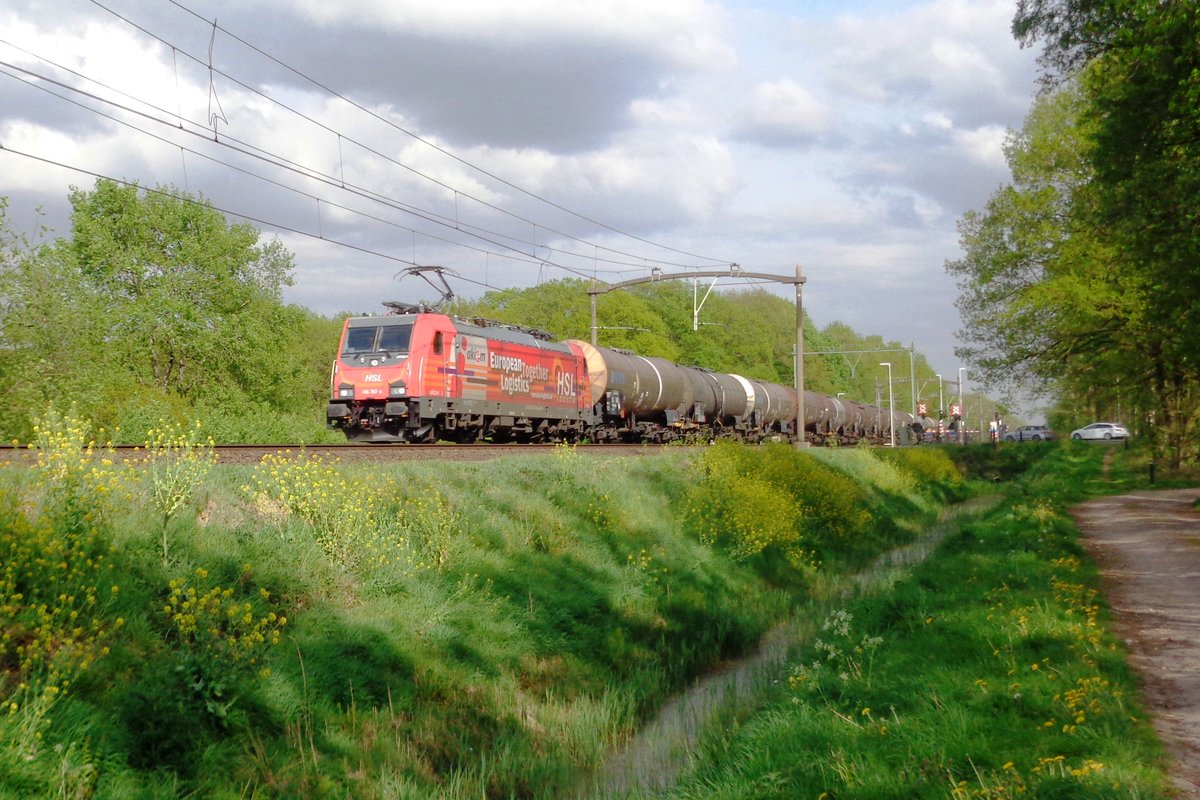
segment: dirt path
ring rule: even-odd
[[[1200,497],[1200,489],[1148,491],[1097,499],[1071,509],[1083,536],[1082,541],[1101,567],[1105,591],[1114,614],[1116,632],[1126,640],[1131,653],[1131,663],[1140,677],[1148,710],[1153,714],[1155,727],[1171,758],[1171,778],[1180,798],[1200,800],[1200,512],[1191,505]]]

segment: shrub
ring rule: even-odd
[[[460,520],[443,497],[433,486],[412,482],[401,489],[393,478],[359,478],[341,465],[302,453],[265,455],[245,489],[261,508],[279,508],[309,525],[326,553],[341,565],[354,569],[397,568],[411,572],[429,568],[441,573],[449,565]]]
[[[884,460],[913,475],[919,488],[937,485],[952,487],[961,484],[962,476],[944,448],[922,447],[910,447],[908,448],[893,448],[879,451],[879,457]]]
[[[109,652],[110,637],[124,625],[123,618],[110,619],[103,613],[120,590],[113,576],[112,550],[103,521],[110,507],[109,499],[120,490],[120,475],[104,452],[97,453],[86,422],[52,411],[34,424],[36,459],[26,491],[0,490],[0,633],[0,696],[5,724],[0,725],[0,749],[31,762],[40,756],[42,732],[51,724],[50,712],[79,676]]]
[[[159,426],[148,431],[142,463],[143,474],[149,485],[151,503],[162,518],[162,556],[164,564],[169,560],[167,526],[170,520],[194,495],[216,461],[213,440],[201,441],[199,422],[189,429],[181,424],[160,420]]]
[[[823,460],[781,444],[754,448],[722,443],[706,451],[697,462],[698,478],[689,489],[685,507],[685,521],[691,531],[703,541],[723,545],[734,557],[745,558],[776,550],[791,566],[804,572],[813,569],[821,560],[857,557],[878,548],[878,520],[870,513],[868,495],[851,477],[827,466]],[[860,455],[878,465],[868,453]],[[886,473],[889,478],[896,472],[888,467]],[[835,455],[859,455],[849,451]]]

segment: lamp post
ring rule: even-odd
[[[964,383],[965,367],[958,367],[958,373],[959,377],[958,381],[959,385],[959,401],[960,417],[958,421],[958,436],[960,444],[964,444],[966,440],[965,435],[965,430],[966,408],[964,402]]]
[[[895,448],[895,436],[894,423],[895,419],[894,412],[894,402],[892,372],[892,364],[889,362],[880,362],[880,366],[887,366],[888,376],[889,416],[890,445]]]
[[[944,414],[943,377],[941,374],[936,374],[939,384],[938,428],[938,441],[941,442],[942,438]]]

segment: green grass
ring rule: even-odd
[[[0,469],[0,797],[536,798],[562,796],[677,692],[724,660],[747,655],[767,631],[821,606],[821,645],[795,663],[761,713],[709,734],[702,764],[676,791],[680,797],[893,797],[1160,796],[1155,744],[1135,702],[1120,648],[1105,632],[1094,577],[1062,513],[1063,504],[1093,493],[1145,485],[1145,462],[1137,451],[1073,446],[834,451],[725,445],[633,459],[585,456],[567,446],[548,456],[510,456],[483,464],[344,465],[294,456],[268,459],[259,467],[182,471],[163,495],[164,463],[119,465],[103,447],[88,449],[89,430],[77,420],[47,420],[39,467]],[[881,553],[915,540],[948,501],[997,490],[997,477],[1011,482],[1000,514],[967,526],[909,578],[890,577],[870,594],[829,607],[855,570],[870,568]],[[169,458],[204,458],[205,444],[179,441]],[[184,503],[166,514],[163,497]]]
[[[935,515],[941,498],[962,491],[957,473],[931,459],[912,469],[859,452],[815,457],[783,447],[714,447],[693,458],[682,451],[634,460],[584,456],[567,447],[547,457],[514,456],[482,464],[354,465],[277,457],[254,469],[217,466],[171,488],[186,501],[169,515],[153,499],[156,466],[116,464],[102,447],[89,455],[87,425],[61,417],[49,424],[41,467],[0,471],[0,797],[552,797],[564,790],[678,690],[723,659],[739,657],[804,601],[812,587],[902,541]],[[205,444],[180,442],[176,456],[203,458]],[[931,471],[943,470],[936,485],[916,480]],[[728,530],[707,524],[716,517],[732,523]]]
[[[760,713],[710,732],[696,765],[667,796],[674,798],[1062,798],[1158,798],[1168,796],[1161,751],[1139,701],[1121,644],[1108,630],[1108,613],[1097,591],[1097,573],[1080,548],[1064,507],[1092,495],[1140,488],[1148,477],[1141,469],[1142,453],[1070,445],[1029,448],[963,448],[954,452],[957,461],[979,476],[1020,476],[1004,488],[1007,499],[995,511],[949,537],[935,555],[890,589],[859,596],[827,617]]]

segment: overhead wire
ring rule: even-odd
[[[353,250],[389,261],[412,266],[424,266],[412,260],[340,240],[335,240],[277,222],[216,205],[210,202],[156,188],[141,186],[135,182],[119,178],[28,152],[0,143],[0,153],[12,154],[34,161],[129,187],[135,187],[148,193],[169,197],[191,204],[210,208],[225,215],[248,221],[267,228],[317,240]],[[491,290],[508,292],[512,290],[456,275],[459,278]]]
[[[98,0],[89,0],[96,6],[130,26],[246,90],[328,132],[361,148],[372,155],[492,210],[562,238],[629,258],[680,268],[698,268],[693,264],[685,264],[638,255],[590,241],[520,215],[481,199],[422,172],[352,137],[340,132],[191,54],[185,49],[110,8]],[[497,182],[547,205],[598,227],[657,248],[717,264],[726,264],[727,260],[694,254],[651,241],[578,213],[516,185],[460,157],[448,150],[416,134],[323,84],[215,23],[205,19],[179,2],[171,0],[172,4],[310,83],[323,91],[396,130]],[[588,256],[571,254],[581,259]]]
[[[451,219],[445,216],[383,195],[304,165],[228,134],[219,140],[210,139],[205,128],[191,120],[186,120],[194,129],[183,126],[183,118],[171,112],[41,56],[1,38],[2,43],[64,71],[168,116],[175,116],[180,123],[172,124],[149,113],[117,102],[10,62],[0,61],[0,65],[152,121],[238,153],[293,172],[417,217],[426,221],[466,233],[495,245],[519,252],[512,247],[488,238],[492,236],[571,257],[597,261],[596,256],[575,253],[528,241],[512,235]],[[598,270],[578,270],[540,258],[551,265],[585,277]],[[50,93],[87,110],[117,122],[116,118],[56,94]],[[455,241],[434,236],[426,232],[404,229],[454,245]],[[606,263],[635,267],[642,267],[637,263],[603,259]],[[135,130],[154,136],[140,127],[128,125]],[[219,159],[211,160],[238,169]],[[29,85],[46,90],[35,83],[25,81]],[[528,258],[537,258],[536,252],[530,252]],[[494,253],[499,257],[509,257],[503,253]],[[629,270],[616,270],[620,274]]]
[[[671,252],[720,264],[728,263],[727,259],[719,259],[692,253],[655,242],[619,229],[570,209],[507,180],[461,157],[449,150],[405,128],[367,108],[244,39],[220,25],[214,20],[210,22],[178,0],[168,0],[171,4],[220,31],[241,44],[320,89],[444,155],[520,193],[579,219],[625,237]],[[101,5],[98,0],[90,0],[97,5]]]
[[[535,249],[540,247],[572,257],[596,260],[595,256],[571,253],[478,226],[452,221],[443,215],[396,200],[303,165],[231,136],[215,142],[196,130],[190,130],[182,125],[172,125],[153,115],[9,62],[0,61],[0,66],[155,122],[243,155],[298,174],[371,201],[379,203],[427,222],[465,233],[489,244],[512,251],[507,253],[474,247],[469,244],[405,226],[334,202],[174,142],[128,122],[52,91],[38,83],[7,73],[12,77],[90,112],[184,151],[321,203],[430,239],[499,257],[535,263],[544,263],[582,277],[592,277],[599,271],[615,274],[627,273],[631,270],[583,270],[538,257]],[[51,65],[169,116],[170,112],[40,56],[1,39],[0,43],[12,46]],[[525,253],[498,239],[504,239],[534,248],[530,253]],[[637,267],[643,265],[602,258],[606,263]],[[188,119],[189,124],[199,126]]]

